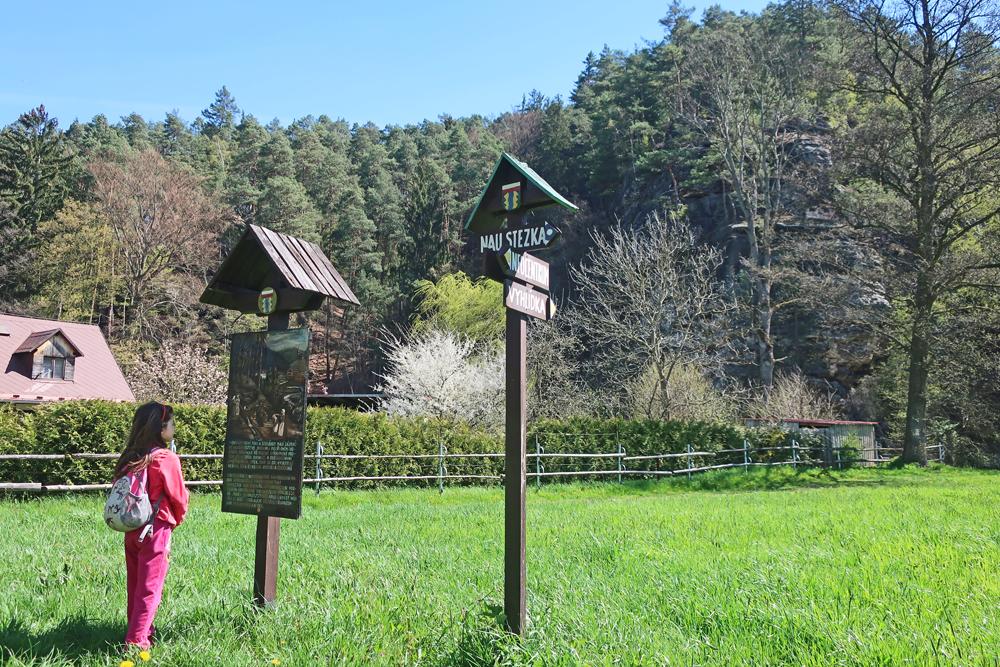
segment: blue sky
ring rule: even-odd
[[[608,46],[626,51],[663,35],[657,20],[667,13],[668,0],[536,0],[532,2],[410,2],[359,0],[348,2],[236,2],[207,0],[197,3],[58,2],[12,3],[2,10],[6,29],[0,48],[0,125],[14,121],[19,113],[42,102],[65,128],[75,117],[84,120],[103,113],[113,122],[133,111],[155,121],[175,109],[190,123],[211,101],[216,90],[226,84],[242,109],[266,123],[275,117],[285,123],[302,116],[324,114],[354,122],[374,121],[377,125],[414,123],[441,115],[500,114],[518,103],[524,93],[536,88],[547,95],[568,95],[588,51]],[[723,2],[726,9],[760,11],[763,1]],[[701,9],[711,3],[687,2]]]

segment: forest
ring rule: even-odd
[[[530,363],[533,416],[632,416],[710,420],[794,417],[862,419],[879,422],[880,437],[899,444],[907,461],[926,461],[925,443],[946,440],[955,462],[987,466],[1000,463],[1000,246],[1000,11],[984,0],[786,1],[751,15],[712,7],[698,17],[678,3],[665,7],[660,38],[628,52],[597,48],[587,55],[568,99],[533,90],[499,116],[440,117],[410,125],[379,127],[323,110],[287,124],[257,118],[223,85],[199,117],[56,119],[41,100],[0,131],[0,312],[99,324],[137,394],[187,402],[217,402],[224,391],[227,334],[260,327],[262,322],[198,303],[199,295],[248,222],[319,243],[362,303],[343,310],[332,304],[300,318],[312,331],[310,393],[383,391],[388,411],[496,420],[503,318],[499,284],[486,280],[477,241],[464,231],[465,222],[499,155],[505,151],[528,164],[581,210],[540,213],[563,231],[559,244],[549,253],[559,317],[531,326]],[[425,383],[437,374],[454,382],[449,394],[430,397]]]

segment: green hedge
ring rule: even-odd
[[[542,450],[546,453],[615,453],[621,448],[630,456],[684,452],[689,443],[695,451],[708,452],[741,448],[744,439],[757,448],[789,446],[793,435],[779,430],[746,429],[733,424],[698,422],[583,418],[563,421],[539,421],[528,428],[528,452]],[[337,408],[310,408],[307,413],[305,454],[314,454],[317,441],[323,444],[326,454],[437,454],[442,443],[450,454],[503,452],[502,437],[443,420],[392,417],[379,413],[361,413]],[[126,439],[135,405],[97,401],[75,401],[42,406],[27,412],[0,404],[0,453],[119,453]],[[72,459],[55,461],[0,461],[0,481],[51,484],[87,484],[107,482],[114,459]],[[176,406],[176,442],[180,453],[221,453],[225,429],[225,409],[218,406]],[[321,462],[324,477],[351,477],[437,475],[438,459],[377,458],[373,459],[326,459]],[[447,460],[447,474],[500,475],[503,470],[503,458],[472,457]],[[617,469],[614,457],[600,458],[543,457],[544,471]],[[187,479],[220,479],[221,460],[185,459],[184,466]],[[675,470],[687,467],[687,456],[669,459],[634,461],[624,463],[629,470]],[[690,458],[694,466],[743,461],[742,452]],[[760,451],[754,454],[754,461],[789,460],[790,451]],[[306,458],[306,478],[315,474],[315,459]],[[529,471],[536,471],[535,460],[529,460]],[[358,482],[356,486],[373,486],[374,482]],[[800,446],[812,445],[798,436]],[[809,459],[802,451],[800,460]]]

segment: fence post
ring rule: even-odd
[[[316,446],[316,453],[315,478],[316,476],[315,491],[316,495],[319,495],[321,487],[321,482],[318,480],[322,479],[323,475],[321,464],[322,459],[320,457],[322,456],[324,449],[321,442],[317,441]]]
[[[879,446],[878,439],[874,437],[874,463],[877,464],[880,460]]]
[[[793,438],[791,442],[793,468],[797,470],[797,464],[798,460],[797,453],[797,441]]]
[[[621,485],[622,481],[623,463],[624,451],[622,447],[618,430],[616,428],[616,440],[618,456],[617,462],[618,476],[618,483]]]
[[[839,446],[836,449],[837,463],[838,470],[842,470],[841,457],[841,449]]]
[[[443,440],[439,440],[438,473],[439,493],[443,495],[444,489],[445,459],[445,444]]]
[[[536,489],[540,491],[541,481],[541,472],[544,470],[541,462],[541,453],[543,452],[543,448],[540,444],[538,433],[535,434],[536,456]]]
[[[748,441],[745,437],[743,440],[743,448],[744,466],[745,474],[749,469],[749,445]]]
[[[687,466],[688,470],[687,475],[689,482],[691,478],[691,468],[693,467],[692,462],[692,447],[689,442],[686,447],[687,455]]]
[[[939,454],[938,459],[939,463],[943,463],[944,459],[944,440],[940,441],[938,446]]]

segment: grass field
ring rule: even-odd
[[[278,607],[259,613],[249,603],[255,519],[221,513],[218,494],[197,494],[187,523],[174,534],[172,565],[157,625],[162,636],[149,665],[231,665],[404,664],[490,664],[851,665],[1000,664],[1000,473],[933,468],[843,472],[733,471],[668,482],[544,487],[528,496],[528,569],[530,632],[518,643],[498,630],[502,588],[502,489],[450,488],[441,496],[435,490],[333,491],[307,495],[302,520],[282,522]],[[90,496],[0,502],[0,662],[12,665],[118,665],[124,625],[124,571],[121,537],[100,525],[101,497]]]

